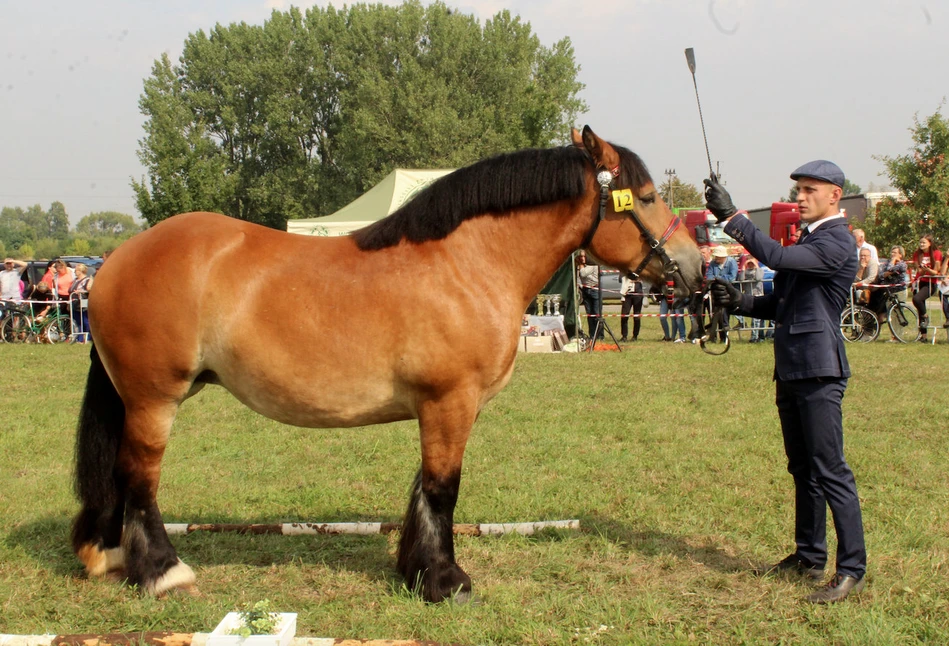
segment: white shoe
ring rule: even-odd
[[[685,339],[680,338],[676,338],[678,339],[675,339],[674,343],[684,343],[686,342]]]

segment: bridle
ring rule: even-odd
[[[667,228],[659,238],[655,237],[642,220],[633,206],[634,202],[631,189],[614,189],[614,183],[620,172],[621,167],[617,166],[610,171],[598,166],[596,177],[600,190],[599,206],[592,225],[581,244],[580,248],[588,248],[600,224],[605,218],[607,203],[612,191],[614,202],[614,212],[625,214],[632,219],[639,230],[642,238],[650,248],[635,270],[627,273],[632,280],[640,280],[640,274],[654,256],[660,257],[665,275],[673,277],[677,274],[684,284],[686,284],[678,263],[670,257],[664,245],[681,225],[681,219],[674,215]]]
[[[642,220],[634,208],[634,200],[631,189],[617,189],[613,186],[620,173],[620,166],[610,170],[597,166],[596,180],[600,187],[600,193],[598,209],[591,227],[582,241],[580,248],[586,249],[590,244],[600,224],[604,220],[609,197],[612,192],[614,203],[614,213],[624,213],[633,220],[649,249],[637,268],[626,275],[633,280],[640,280],[640,274],[654,256],[658,256],[662,262],[664,274],[672,281],[664,281],[663,296],[671,300],[677,275],[683,285],[687,285],[678,263],[670,257],[664,245],[681,225],[681,219],[675,214],[661,237],[656,238]],[[704,303],[707,298],[711,305],[711,296],[707,285],[702,292],[702,297],[698,304],[698,312],[691,312],[693,299],[690,299],[690,314],[697,314],[703,335],[699,341],[702,350],[709,354],[723,354],[728,351],[730,344],[726,330],[723,351],[715,352],[705,346],[710,337],[706,332],[707,328],[704,322]],[[711,327],[713,335],[716,331],[716,315],[712,315]]]

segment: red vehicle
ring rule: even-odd
[[[759,229],[768,233],[771,238],[780,242],[785,246],[792,244],[791,236],[800,230],[800,214],[796,203],[775,202],[769,207],[756,209],[748,211],[748,216]]]
[[[707,245],[712,247],[720,245],[725,246],[730,256],[738,258],[745,253],[744,248],[732,238],[723,231],[723,227],[708,210],[681,210],[678,214],[683,221],[690,234],[699,246]]]
[[[785,246],[792,244],[791,235],[800,229],[800,215],[796,203],[773,202],[770,208],[761,208],[748,211],[748,216],[759,229],[769,234],[772,239],[779,241]],[[729,254],[737,257],[744,254],[743,248],[733,239],[724,233],[722,225],[718,224],[709,210],[684,210],[678,212],[690,234],[699,245],[723,245],[729,250]]]

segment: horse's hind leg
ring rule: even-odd
[[[472,401],[454,402],[440,401],[436,403],[429,402],[420,406],[420,422],[422,454],[422,467],[417,475],[411,491],[408,509],[403,525],[397,567],[410,586],[419,588],[426,601],[437,602],[451,597],[460,602],[469,601],[472,589],[470,577],[455,563],[453,539],[453,513],[458,495],[463,455],[471,427],[477,414]]]
[[[129,406],[126,415],[125,431],[116,466],[127,484],[125,523],[122,542],[125,558],[127,581],[149,594],[160,595],[175,588],[191,588],[195,579],[192,569],[180,561],[167,535],[157,503],[157,494],[160,476],[161,462],[177,407],[175,403],[150,403],[145,405]]]

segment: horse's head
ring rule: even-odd
[[[588,152],[594,163],[594,185],[599,194],[599,213],[582,246],[603,262],[628,274],[634,274],[656,287],[674,280],[676,300],[685,300],[702,285],[702,257],[696,244],[659,195],[643,162],[632,152],[604,141],[586,125],[582,133],[572,130],[573,143]]]

